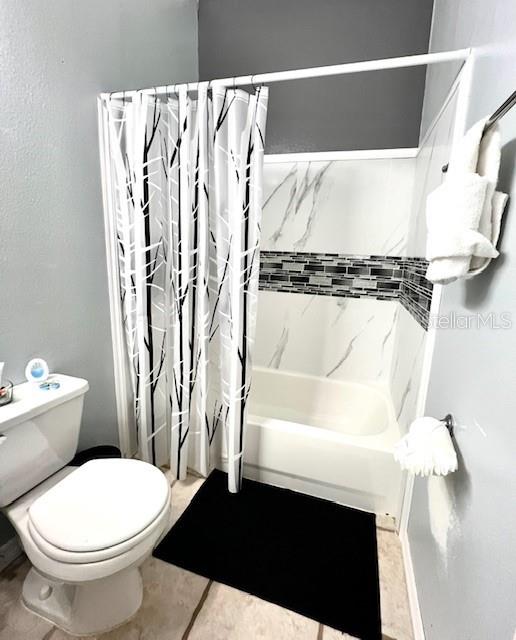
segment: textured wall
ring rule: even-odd
[[[433,0],[390,0],[386,3],[375,0],[231,0],[201,0],[199,9],[199,69],[201,79],[206,79],[357,61],[427,52]],[[386,72],[372,72],[334,78],[302,80],[271,85],[266,145],[269,153],[295,151],[336,150],[417,146],[425,75],[424,67]]]
[[[460,426],[456,431],[456,441],[460,456],[460,470],[448,480],[416,481],[409,526],[409,535],[424,626],[427,640],[512,640],[516,625],[515,596],[516,550],[514,539],[516,520],[514,501],[516,494],[516,429],[514,425],[516,376],[516,218],[515,202],[516,113],[514,109],[501,123],[503,150],[499,188],[511,194],[500,244],[501,256],[479,278],[445,286],[441,313],[468,316],[495,313],[510,312],[513,324],[511,329],[449,329],[438,332],[427,407],[427,414],[438,416],[453,412]],[[470,46],[478,47],[468,118],[469,125],[495,109],[515,88],[516,50],[516,3],[512,0],[495,0],[489,3],[479,0],[436,0],[431,47],[432,51]],[[449,75],[443,70],[428,75],[425,111],[428,119],[449,87]]]
[[[197,78],[197,6],[195,0],[152,0],[142,3],[135,0],[69,0],[23,1],[7,0],[0,4],[0,73],[2,88],[0,123],[2,153],[0,157],[0,259],[2,279],[2,302],[0,306],[0,360],[6,360],[5,375],[17,383],[23,379],[24,364],[36,354],[47,359],[52,370],[87,378],[92,386],[86,398],[80,446],[84,447],[98,443],[117,443],[117,437],[97,134],[96,95],[102,91],[193,79]]]

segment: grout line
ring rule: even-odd
[[[318,627],[317,636],[316,640],[323,640],[323,624],[321,623],[319,623]]]
[[[200,612],[208,596],[209,591],[214,581],[210,579],[203,592],[198,603],[193,612],[191,618],[187,627],[182,637],[182,640],[187,640],[193,627]]]

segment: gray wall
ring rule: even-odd
[[[0,113],[1,148],[0,161],[0,255],[2,291],[0,310],[0,359],[6,363],[5,375],[17,383],[23,380],[24,364],[35,354],[46,358],[52,370],[88,378],[91,388],[86,398],[80,444],[82,448],[99,443],[117,443],[117,434],[97,134],[96,95],[102,91],[197,79],[197,3],[193,0],[44,0],[5,0],[0,3],[0,74],[2,87]],[[0,545],[5,537],[0,521]]]
[[[516,487],[516,205],[516,109],[502,120],[501,129],[504,144],[499,188],[513,196],[507,212],[500,247],[502,256],[484,274],[471,281],[445,286],[441,313],[466,315],[510,312],[513,325],[512,329],[442,330],[438,333],[426,413],[437,417],[452,411],[460,425],[456,439],[460,455],[460,470],[441,485],[420,480],[416,483],[409,525],[409,534],[421,609],[427,640],[512,640],[516,625],[516,511],[515,507]],[[512,0],[436,0],[435,15],[431,47],[433,51],[474,45],[481,48],[474,76],[468,124],[493,111],[516,87],[516,3]],[[446,92],[449,81],[443,71],[428,76],[426,102],[433,110],[439,96]],[[438,543],[448,538],[444,554]]]
[[[386,2],[373,0],[201,0],[199,10],[199,70],[201,79],[207,79],[397,56],[427,52],[433,0],[390,0]],[[288,82],[271,85],[266,145],[268,153],[304,151],[402,147],[417,146],[418,141],[425,72],[423,67],[389,72],[373,72],[341,77]]]

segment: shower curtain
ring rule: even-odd
[[[134,430],[140,458],[159,465],[169,463],[175,478],[185,478],[187,465],[207,476],[215,457],[227,462],[229,491],[236,492],[241,486],[247,402],[249,394],[258,280],[263,155],[268,89],[260,86],[251,95],[241,90],[209,87],[208,83],[200,83],[193,94],[184,85],[168,95],[153,97],[140,92],[131,94],[128,100],[110,99],[106,100],[103,137],[105,146],[104,179],[109,193],[107,207],[114,239],[120,314],[124,330],[127,365],[130,372]]]

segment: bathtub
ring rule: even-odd
[[[367,511],[399,517],[402,497],[402,473],[392,457],[392,448],[400,435],[389,392],[386,388],[379,385],[340,381],[296,373],[258,367],[253,370],[252,389],[250,393],[244,461],[246,477],[295,490]]]

